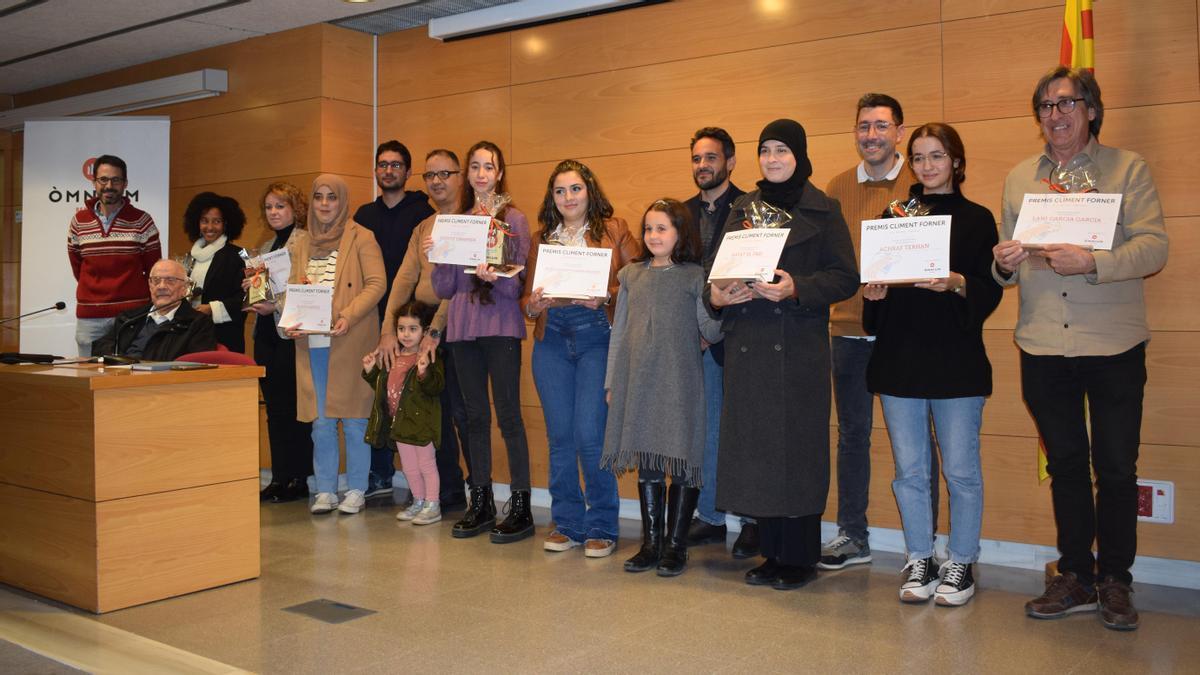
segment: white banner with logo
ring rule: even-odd
[[[170,225],[169,194],[169,157],[170,123],[169,117],[87,117],[29,120],[24,126],[24,143],[20,312],[27,313],[65,302],[66,309],[46,312],[20,320],[20,350],[27,353],[47,353],[70,357],[77,353],[75,338],[76,284],[67,253],[67,236],[71,216],[94,196],[92,161],[102,154],[116,155],[127,163],[126,199],[153,218],[158,229],[163,253],[167,254]]]

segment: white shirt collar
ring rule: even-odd
[[[174,307],[165,314],[161,314],[156,311],[150,313],[149,317],[155,321],[156,325],[161,325],[172,320],[182,303],[177,303]]]
[[[886,176],[882,179],[873,179],[867,172],[865,166],[865,161],[860,161],[857,170],[857,180],[859,183],[872,182],[879,180],[895,180],[904,167],[904,156],[900,153],[896,151],[895,160],[892,168]]]

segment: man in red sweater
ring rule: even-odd
[[[127,185],[126,163],[114,155],[101,155],[93,163],[95,196],[71,218],[67,241],[67,251],[77,283],[76,338],[80,356],[90,356],[92,342],[105,334],[113,325],[114,319],[119,313],[146,305],[149,301],[147,281],[151,268],[162,256],[159,235],[151,216],[131,205],[124,195]]]

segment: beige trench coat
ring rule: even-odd
[[[347,223],[339,245],[332,304],[334,322],[344,316],[350,323],[347,335],[332,337],[325,407],[326,418],[366,418],[370,415],[373,397],[372,389],[361,377],[362,357],[377,348],[380,327],[377,306],[385,291],[387,281],[381,251],[372,232],[351,220]],[[296,339],[297,419],[302,422],[311,422],[318,416],[307,339]],[[303,283],[311,241],[307,230],[296,229],[287,243],[292,266],[289,283]]]

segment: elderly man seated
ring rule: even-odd
[[[94,356],[117,355],[155,361],[171,361],[184,354],[215,349],[217,343],[211,318],[193,309],[188,301],[189,285],[186,271],[181,264],[173,260],[164,259],[154,264],[149,277],[149,288],[152,305],[125,312],[117,316],[113,327],[101,338],[93,343],[92,350]]]

